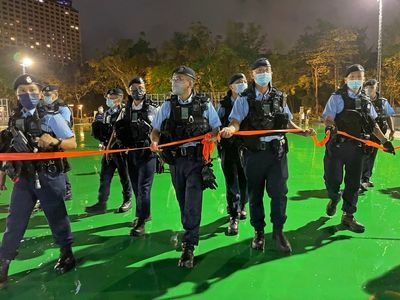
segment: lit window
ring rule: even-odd
[[[38,46],[41,44],[38,42],[34,43]]]
[[[49,44],[46,45],[47,48],[51,48],[51,45]]]
[[[30,48],[33,49],[35,48],[34,45],[31,45]]]
[[[14,37],[10,37],[10,40],[15,41],[16,39]]]

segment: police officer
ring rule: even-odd
[[[381,96],[377,91],[378,83],[376,79],[372,79],[365,82],[364,87],[366,94],[370,97],[372,104],[373,104],[378,116],[376,119],[376,121],[380,128],[383,134],[386,134],[389,128],[389,140],[393,140],[394,135],[395,133],[393,117],[395,113],[388,100]],[[375,185],[370,180],[372,173],[378,149],[373,147],[371,147],[367,153],[363,158],[363,168],[361,182],[361,187],[362,191],[366,191],[369,187],[373,187]],[[371,140],[377,143],[381,141],[372,135]]]
[[[139,77],[134,77],[129,83],[129,87],[130,93],[127,106],[122,110],[115,127],[116,138],[127,148],[141,148],[150,146],[150,141],[151,123],[155,116],[157,109],[146,96],[146,87],[143,78]],[[150,220],[150,194],[156,168],[156,155],[149,150],[141,150],[139,151],[132,151],[128,152],[128,167],[129,175],[132,187],[136,200],[136,218],[133,222],[133,227],[130,233],[131,236],[142,236],[145,232],[145,225],[146,221]],[[114,137],[110,143],[114,143],[115,139]]]
[[[151,146],[151,151],[159,151],[158,145],[167,141],[175,141],[202,135],[212,131],[215,136],[221,124],[218,115],[208,97],[195,93],[194,88],[196,77],[194,70],[186,66],[180,66],[172,72],[172,96],[163,103],[152,123]],[[199,229],[201,218],[201,213],[203,189],[207,187],[215,188],[215,183],[211,168],[204,164],[202,155],[203,145],[198,142],[190,142],[175,148],[166,148],[161,151],[164,160],[170,164],[171,175],[181,213],[181,221],[185,231],[182,240],[182,255],[177,266],[192,268],[194,258],[193,251],[199,240]]]
[[[237,137],[233,137],[230,139],[221,139],[219,147],[220,151],[221,163],[222,168],[225,178],[227,205],[227,209],[230,219],[227,234],[230,235],[236,235],[238,232],[239,219],[245,219],[246,217],[245,203],[247,202],[247,186],[245,174],[239,158],[239,147],[240,141]],[[235,100],[248,88],[246,76],[242,73],[237,73],[232,76],[229,81],[229,90],[223,100],[221,101],[217,111],[223,127],[229,126],[229,116],[232,110]]]
[[[126,157],[126,153],[116,153],[109,155],[104,155],[101,162],[100,185],[98,195],[98,202],[91,206],[86,207],[85,211],[88,213],[94,213],[98,214],[105,213],[107,208],[107,202],[110,192],[110,187],[116,168],[118,171],[122,187],[123,201],[120,207],[114,212],[119,213],[128,211],[132,205],[131,200],[132,190],[129,178]],[[103,143],[103,149],[107,148],[114,128],[115,123],[123,107],[122,101],[123,99],[123,91],[119,88],[113,88],[108,91],[106,95],[106,105],[110,108],[105,112],[104,121],[95,121],[92,125],[92,133],[94,137]],[[113,145],[112,149],[123,147],[117,143]]]
[[[103,121],[104,119],[104,110],[103,106],[99,106],[98,109],[98,110],[95,116],[95,121]]]
[[[74,268],[75,262],[71,246],[73,240],[69,220],[64,201],[65,191],[65,180],[62,160],[20,161],[3,163],[3,169],[0,173],[0,190],[5,190],[5,173],[13,179],[14,183],[5,231],[0,249],[0,287],[6,283],[10,261],[16,257],[19,246],[28,225],[29,219],[37,199],[41,201],[42,208],[50,226],[55,241],[61,248],[60,258],[54,268],[58,273],[64,273]],[[73,133],[63,118],[60,114],[39,114],[37,107],[41,95],[41,88],[37,79],[30,75],[22,75],[17,78],[14,84],[14,89],[18,98],[18,108],[10,118],[8,129],[12,137],[9,151],[19,152],[36,151],[56,151],[67,150],[76,148],[76,141]]]
[[[354,64],[347,68],[345,75],[345,84],[333,94],[332,94],[327,103],[323,114],[326,130],[331,131],[331,137],[326,147],[324,162],[324,178],[327,191],[330,199],[326,211],[329,216],[333,216],[336,212],[336,207],[342,196],[343,200],[342,211],[343,209],[342,225],[350,230],[359,233],[364,232],[365,227],[354,218],[354,214],[357,209],[358,192],[360,185],[364,148],[361,143],[352,139],[336,134],[337,130],[342,131],[361,139],[369,139],[372,134],[376,136],[387,150],[387,152],[395,154],[392,144],[384,136],[376,122],[377,114],[368,96],[364,93],[362,89],[365,77],[364,68],[358,64]],[[342,195],[340,192],[340,186],[343,180],[343,174],[345,186]],[[345,176],[343,173],[343,168],[345,168]]]
[[[47,85],[42,89],[43,95],[43,99],[44,109],[50,113],[60,113],[61,115],[66,121],[71,129],[73,129],[73,120],[71,111],[67,104],[59,98],[59,90],[57,86],[53,85]],[[65,200],[72,200],[72,188],[67,173],[70,169],[70,165],[66,158],[64,160],[65,166],[66,188],[66,193]]]
[[[287,253],[291,252],[291,245],[283,233],[283,228],[286,218],[288,166],[287,161],[287,154],[288,149],[287,140],[284,134],[272,134],[268,135],[244,137],[241,153],[244,171],[247,179],[249,201],[250,205],[250,221],[255,230],[255,236],[252,241],[251,248],[258,250],[263,250],[265,245],[264,232],[265,222],[263,199],[265,187],[271,200],[271,221],[273,225],[273,238],[277,249]],[[235,102],[231,113],[229,117],[230,125],[222,130],[221,134],[223,138],[231,138],[233,133],[239,130],[262,130],[285,129],[289,126],[296,129],[301,129],[291,121],[292,115],[288,107],[283,93],[272,86],[272,71],[270,62],[265,58],[260,58],[251,65],[253,81],[250,86]],[[307,130],[302,135],[316,134],[311,130]]]

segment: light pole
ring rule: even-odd
[[[31,66],[33,63],[32,59],[31,59],[27,57],[26,57],[22,60],[21,67],[22,65],[22,70],[23,74],[26,74],[27,67]]]
[[[378,26],[378,45],[377,64],[377,79],[379,83],[378,90],[380,94],[381,91],[381,79],[382,59],[382,16],[383,0],[377,0],[379,4]]]

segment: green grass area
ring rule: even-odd
[[[366,233],[357,234],[344,230],[339,226],[341,213],[332,218],[325,217],[325,208],[328,201],[323,182],[323,148],[315,148],[311,140],[297,135],[289,135],[289,188],[288,219],[285,229],[293,247],[293,255],[285,256],[273,250],[269,220],[266,229],[266,249],[264,253],[251,251],[250,244],[253,233],[249,220],[241,221],[238,236],[230,237],[225,235],[227,222],[224,181],[219,161],[214,164],[219,186],[216,191],[206,190],[204,198],[200,246],[196,248],[195,268],[191,270],[177,268],[177,261],[180,255],[178,244],[181,229],[179,209],[171,182],[169,173],[156,175],[152,193],[152,220],[146,227],[148,234],[140,239],[129,237],[130,224],[134,217],[133,210],[123,214],[112,213],[122,201],[121,189],[118,178],[114,178],[107,214],[94,216],[85,215],[84,210],[85,205],[96,203],[99,183],[100,156],[77,158],[71,160],[73,169],[70,173],[74,197],[67,205],[75,238],[74,251],[79,264],[75,270],[61,276],[56,275],[52,270],[59,253],[42,212],[33,214],[17,260],[11,264],[9,288],[0,291],[0,299],[179,299],[183,298],[198,299],[367,299],[372,295],[377,299],[400,299],[400,194],[399,157],[379,152],[373,180],[377,186],[359,198],[357,219],[366,226]],[[76,131],[79,148],[83,150],[96,149],[98,144],[83,127],[76,126]],[[8,182],[9,191],[0,194],[0,231],[4,232],[11,187]],[[265,197],[266,216],[269,215],[269,199]]]

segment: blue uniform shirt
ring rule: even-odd
[[[43,118],[41,120],[41,127],[44,132],[49,133],[49,134],[54,133],[56,137],[61,139],[63,140],[68,139],[74,136],[74,134],[61,114],[57,113],[55,114],[45,114]]]
[[[70,123],[71,119],[71,113],[70,109],[66,106],[60,106],[59,108],[59,112],[64,119],[69,123]]]
[[[323,115],[323,119],[325,119],[328,117],[332,117],[333,119],[337,116],[336,115],[343,111],[344,107],[344,102],[341,95],[336,94],[332,94],[327,103],[324,110]],[[371,117],[375,120],[378,116],[374,107],[371,104],[371,108],[369,113]],[[350,98],[354,99],[357,98],[357,94],[355,94],[350,90],[348,90],[348,94]]]
[[[170,101],[165,101],[161,106],[152,122],[152,127],[160,132],[161,126],[164,120],[169,119],[171,110],[171,105]],[[210,126],[213,129],[219,128],[221,126],[221,122],[215,109],[210,100],[208,104],[208,109],[204,113],[204,117],[207,118]],[[192,102],[192,94],[185,102],[178,97],[178,102],[181,104],[187,104]],[[186,147],[195,145],[200,142],[192,142],[190,143],[185,143],[179,147]]]
[[[382,102],[383,102],[383,110],[384,114],[388,117],[392,117],[396,114],[394,110],[387,99],[384,98]],[[374,103],[374,101],[371,102]]]
[[[229,117],[230,122],[234,119],[240,122],[240,123],[245,119],[249,112],[249,107],[248,103],[247,98],[246,96],[242,96],[237,98],[235,102],[231,113]],[[256,89],[256,99],[254,100],[261,101],[264,99],[268,99],[269,95],[269,91],[265,94],[263,94]],[[275,139],[282,139],[285,137],[277,135],[275,136],[260,137],[260,141],[267,142],[269,142]],[[285,104],[283,108],[283,112],[288,114],[290,120],[294,119],[289,108],[286,104]]]
[[[220,103],[218,103],[217,110],[218,115],[220,119],[224,118],[226,111],[225,113],[225,108],[223,107],[222,106]],[[238,97],[239,99],[239,96],[235,99],[234,100],[232,96],[231,99],[231,103],[234,104],[234,102]]]

